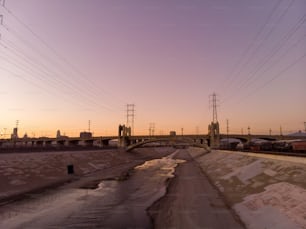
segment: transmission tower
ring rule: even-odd
[[[226,122],[226,126],[227,138],[227,142],[229,146],[229,121],[227,118]]]
[[[210,107],[214,108],[213,109],[213,117],[212,121],[213,123],[217,123],[218,122],[217,113],[217,96],[214,92],[211,96],[210,94],[210,101],[209,99],[210,105]]]
[[[135,104],[127,104],[126,107],[126,125],[127,127],[131,127],[131,130],[133,136],[134,134],[134,120],[135,108]]]
[[[211,96],[210,94],[209,101],[210,107],[214,108],[213,109],[213,118],[211,123],[208,127],[209,133],[208,132],[209,136],[210,146],[214,148],[219,148],[220,142],[220,136],[219,125],[217,115],[217,96],[214,92]]]
[[[155,128],[155,123],[150,123],[149,126],[149,136],[154,136]]]
[[[272,129],[270,127],[269,132],[270,137],[272,134]]]

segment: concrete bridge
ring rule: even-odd
[[[197,142],[195,139],[183,137],[179,137],[167,136],[168,137],[160,138],[153,138],[138,142],[127,146],[126,151],[130,151],[136,148],[138,148],[142,146],[147,144],[161,142],[165,142],[166,144],[167,145],[179,147],[193,146],[196,147],[204,148],[208,150],[209,150],[209,148],[205,142],[203,140],[203,143]]]
[[[237,139],[241,140],[243,142],[247,142],[251,140],[252,139],[260,139],[272,141],[281,140],[291,140],[302,139],[306,139],[306,136],[302,136],[272,135],[264,135],[260,134],[252,135],[230,134],[229,135],[225,134],[220,134],[220,139],[234,138]],[[170,137],[169,135],[157,135],[153,136],[142,135],[138,136],[132,136],[128,137],[129,141],[129,144],[133,144],[151,139],[161,139],[166,138],[166,139]],[[204,134],[200,135],[177,135],[176,138],[191,139],[195,142],[203,144],[206,142],[209,144],[210,138],[207,134]]]
[[[183,142],[194,146],[205,148],[211,146],[210,141],[210,137],[207,135],[193,135],[175,136],[175,137],[167,135],[147,136],[131,136],[126,139],[126,143],[127,151],[129,151],[135,148],[143,146],[143,145],[155,142],[168,142],[183,143]],[[244,143],[248,142],[252,139],[261,139],[270,141],[285,140],[306,139],[306,137],[289,136],[271,135],[250,135],[228,134],[230,135],[224,134],[220,134],[220,140],[229,138],[233,138],[241,140]]]
[[[77,146],[92,147],[107,147],[110,145],[110,141],[116,141],[118,147],[128,147],[132,145],[138,144],[139,147],[143,145],[147,144],[151,142],[167,142],[172,141],[189,143],[202,145],[206,144],[210,147],[210,138],[206,133],[201,135],[185,135],[183,136],[179,135],[175,136],[165,135],[147,136],[149,135],[127,136],[104,136],[85,138],[76,137],[68,138],[70,137],[62,138],[49,138],[45,137],[37,138],[28,138],[6,139],[0,139],[0,149],[3,148],[25,147],[32,148],[55,147],[73,147]],[[255,138],[258,139],[263,139],[272,141],[279,140],[283,140],[306,139],[306,137],[293,136],[267,135],[258,135],[224,134],[220,134],[220,139],[235,138],[240,140],[245,143]]]
[[[109,136],[105,137],[97,137],[85,138],[75,137],[69,138],[71,137],[59,138],[49,138],[45,137],[37,138],[27,138],[5,139],[0,139],[0,149],[3,148],[50,148],[55,147],[53,148],[64,147],[74,147],[78,146],[82,147],[94,147],[92,146],[101,147],[105,147],[109,146],[110,141],[119,138],[116,136]]]

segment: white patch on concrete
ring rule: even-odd
[[[9,182],[11,185],[21,185],[26,184],[26,182],[18,179],[15,179]]]
[[[306,158],[302,158],[277,155],[270,155],[240,152],[220,151],[213,151],[213,152],[196,159],[220,191],[225,193],[227,197],[234,205],[234,209],[248,228],[255,229],[301,228],[306,229],[306,188]],[[236,182],[238,180],[242,183]]]
[[[264,172],[266,175],[273,177],[278,174],[277,173],[277,172],[274,171],[270,169],[265,169]]]
[[[306,190],[295,185],[284,182],[281,183],[273,184],[266,187],[264,192],[247,196],[242,203],[236,204],[234,208],[246,224],[248,228],[252,229],[265,228],[273,229],[302,228],[306,228]]]
[[[301,228],[299,227],[288,219],[289,218],[285,216],[280,212],[276,209],[272,207],[266,207],[260,208],[262,209],[258,211],[254,211],[250,213],[246,207],[245,206],[241,206],[238,208],[237,206],[236,210],[246,225],[247,229],[274,229],[272,228],[279,229],[297,229]]]
[[[262,165],[260,160],[258,160],[248,165],[236,169],[232,172],[220,178],[223,179],[229,179],[234,176],[236,176],[242,183],[247,184],[248,184],[248,180],[262,173],[263,172]]]

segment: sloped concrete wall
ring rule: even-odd
[[[251,153],[223,151],[212,151],[211,153],[201,156],[193,155],[196,160],[215,186],[221,191],[229,204],[236,212],[244,222],[248,228],[278,228],[306,228],[306,158],[300,158],[284,156],[266,155],[262,155]]]

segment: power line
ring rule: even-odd
[[[81,71],[77,69],[74,65],[61,55],[52,47],[43,39],[36,33],[26,24],[21,20],[10,10],[3,4],[3,7],[9,14],[10,15],[25,28],[39,41],[52,52],[56,57],[60,59],[65,63],[76,73],[87,83],[89,82],[91,87],[94,89],[96,88],[96,84],[88,77],[84,75]],[[103,89],[99,88],[99,92],[101,92],[102,89],[103,91],[103,92],[108,94],[120,101],[122,102],[123,100],[118,98],[118,97],[111,94]]]
[[[234,81],[235,78],[239,76],[242,70],[242,68],[235,74],[234,74],[239,66],[240,66],[247,56],[247,55],[255,45],[256,41],[260,36],[276,11],[280,4],[283,0],[278,0],[268,15],[264,23],[260,28],[253,38],[251,42],[249,44],[247,48],[246,48],[238,62],[236,63],[230,74],[230,77],[227,78],[223,85],[227,87],[227,88],[231,86],[231,85]]]
[[[244,98],[239,102],[241,103],[241,101],[247,99],[248,98],[256,93],[261,90],[268,85],[281,76],[286,72],[292,68],[300,62],[306,57],[306,52],[305,54],[301,56],[293,61],[279,72],[270,79],[263,84],[258,87],[246,96],[242,97]]]
[[[49,94],[53,96],[57,95],[58,94],[53,91],[50,91],[48,88],[44,87],[44,89],[38,84],[35,82],[38,80],[46,84],[46,80],[39,75],[34,79],[31,80],[31,79],[19,76],[11,71],[2,67],[1,68],[7,72],[16,76],[19,78],[21,78],[27,82],[31,85],[33,85],[45,91],[49,92]],[[14,66],[20,69],[24,72],[28,74],[28,75],[32,75],[33,70],[30,69],[32,68],[27,69],[27,68],[21,65],[19,65],[10,60],[6,59],[2,59],[4,60],[9,63],[10,63]],[[88,102],[96,106],[100,106],[100,104],[98,104],[88,98],[85,98]],[[55,86],[51,80],[51,84],[47,84],[54,89],[57,90],[59,89],[56,85]],[[81,105],[84,105],[78,101],[80,100],[73,100],[73,102],[77,102]],[[77,92],[78,91],[75,91],[76,95],[78,95]],[[60,84],[57,85],[60,86]]]
[[[255,78],[256,74],[257,73],[266,65],[267,65],[272,58],[274,56],[281,50],[284,45],[298,30],[305,22],[306,20],[306,13],[299,21],[296,26],[289,31],[288,32],[279,43],[275,45],[272,51],[267,57],[262,59],[262,60],[255,68],[255,69],[250,75],[240,86],[237,90],[241,89],[243,87],[247,86],[250,81]],[[269,70],[271,67],[271,65],[269,65],[268,68]],[[291,47],[295,46],[295,44],[293,45],[289,47]]]
[[[285,51],[277,60],[272,63],[268,65],[269,61],[271,61],[273,57],[281,51],[285,45],[302,26],[306,21],[306,15],[305,13],[298,21],[280,40],[272,49],[270,53],[264,58],[262,60],[254,69],[254,71],[250,73],[248,78],[247,78],[243,81],[241,83],[236,89],[234,93],[232,93],[229,97],[228,96],[226,101],[228,101],[234,96],[235,92],[240,91],[240,89],[244,88],[245,89],[251,86],[252,85],[254,85],[255,81],[257,81],[264,76],[263,74],[269,70],[276,64],[280,62],[284,56],[286,56],[289,51],[295,47],[301,42],[304,41],[306,34],[300,39],[288,47]],[[256,74],[260,72],[267,64],[267,66],[260,75],[256,77]]]
[[[33,85],[38,88],[52,96],[56,96],[58,94],[53,91],[49,90],[50,88],[45,87],[46,83],[45,84],[45,80],[40,77],[33,79],[28,78],[30,77],[24,77],[24,73],[22,76],[13,72],[9,69],[5,68],[2,66],[0,66],[0,70],[1,69],[9,73],[13,76],[17,78],[21,79],[26,82],[30,85]],[[22,66],[19,65],[10,60],[4,58],[1,60],[5,60],[7,62],[20,69],[24,72],[28,74],[29,76],[33,75],[31,69],[27,69],[26,67]],[[85,105],[82,103],[78,100],[76,100],[70,97],[68,97],[74,104],[75,102],[82,106]],[[48,85],[52,87],[56,90],[58,90],[57,86],[56,86],[52,83]],[[93,103],[95,102],[89,100],[88,102],[95,105],[95,106],[99,106],[99,104]],[[43,86],[37,83],[37,79],[42,82],[44,83]],[[63,99],[63,97],[60,98]],[[85,103],[86,105],[88,104],[86,103]]]
[[[32,63],[35,67],[38,64],[42,66],[44,74],[42,75],[46,75],[46,71],[48,71],[47,75],[49,75],[48,79],[50,82],[50,79],[56,81],[60,84],[60,87],[65,86],[75,91],[80,95],[84,97],[85,96],[87,96],[89,100],[92,100],[92,98],[97,98],[100,96],[97,94],[93,94],[92,90],[88,90],[84,91],[84,87],[80,86],[84,84],[80,83],[80,84],[73,82],[76,80],[75,79],[68,81],[65,76],[64,78],[60,77],[61,73],[59,74],[56,72],[52,70],[50,71],[47,66],[43,64],[38,60],[34,60],[26,54],[25,54],[21,51],[18,50],[15,45],[9,42],[14,48],[15,50],[10,50],[16,53],[17,49],[18,54],[16,55],[23,55],[23,56],[22,60],[25,61],[24,57],[27,57],[25,58],[31,61],[30,66]],[[107,106],[100,103],[101,102],[97,103],[95,102],[97,106],[108,110],[112,110],[111,108]],[[31,46],[32,50],[34,49],[35,50],[36,48],[32,46],[24,40],[17,34],[16,34],[18,39],[20,40],[27,45]],[[57,66],[57,67],[52,69],[61,69],[61,66]],[[43,54],[42,53],[38,52],[41,56],[45,58]],[[7,31],[10,31],[10,29],[6,27],[5,27]],[[5,46],[5,48],[9,49],[9,46]],[[47,58],[46,59],[50,60],[51,59]],[[61,74],[65,74],[64,72]],[[84,93],[79,93],[82,92]]]
[[[88,95],[87,99],[92,100],[92,98],[96,98],[99,96],[97,95],[91,94],[91,90],[87,93],[80,93],[83,89],[79,84],[73,85],[74,84],[74,80],[70,81],[58,77],[58,73],[51,71],[43,64],[39,61],[32,58],[25,54],[21,51],[11,42],[7,41],[5,42],[6,44],[7,45],[0,44],[2,46],[6,49],[10,49],[10,52],[7,54],[12,54],[12,52],[16,54],[20,57],[23,62],[27,62],[30,66],[36,66],[36,70],[31,67],[27,66],[30,70],[30,71],[35,72],[38,70],[37,66],[41,65],[39,72],[42,72],[43,74],[40,73],[36,76],[42,81],[46,80],[48,83],[46,84],[52,87],[54,83],[58,85],[57,86],[53,88],[57,89],[63,87],[63,86],[75,91],[78,95],[84,96]],[[32,46],[27,42],[19,36],[17,32],[13,34],[20,40],[28,46],[30,45],[31,46],[31,50],[35,49],[38,50],[36,48]],[[3,25],[3,27],[7,30],[5,31],[11,32],[12,30],[7,27],[8,26]],[[110,108],[103,104],[101,108],[111,110]],[[100,107],[102,103],[98,103],[94,102],[94,103],[96,107]],[[24,67],[21,68],[25,71],[29,71]],[[43,57],[45,57],[39,51],[38,53]],[[15,49],[10,48],[9,45],[15,47],[13,48]],[[21,67],[15,64],[13,64],[19,67]],[[56,68],[52,68],[54,69],[58,69],[58,67]],[[48,77],[43,77],[47,75]],[[0,40],[3,42],[3,39]],[[10,44],[8,45],[6,42]]]
[[[8,62],[9,62],[15,66],[22,69],[23,71],[27,72],[31,75],[38,75],[34,78],[39,80],[44,83],[47,83],[48,86],[52,87],[56,90],[59,90],[59,88],[65,87],[69,89],[75,93],[75,95],[81,96],[96,107],[102,107],[100,108],[111,110],[110,108],[100,104],[94,101],[91,96],[84,93],[80,93],[80,89],[79,91],[78,88],[71,85],[66,81],[64,81],[57,77],[57,73],[49,72],[47,71],[51,71],[45,66],[41,63],[39,61],[36,63],[31,59],[26,56],[22,53],[21,54],[14,52],[16,51],[0,43],[1,46],[7,49],[10,49],[10,53],[13,52],[20,56],[21,55],[21,60],[28,63],[30,66],[25,65],[16,60],[14,61],[18,63],[17,64],[7,59],[4,59]],[[41,69],[37,68],[37,64],[39,64],[42,66]],[[36,66],[36,68],[31,67],[32,65]],[[39,74],[35,74],[36,71]],[[45,76],[49,76],[50,77],[45,77]]]
[[[288,53],[291,49],[298,45],[298,44],[306,39],[306,33],[304,36],[292,45],[286,49],[286,51],[282,54],[284,55],[279,56],[279,58],[271,64],[264,69],[265,70],[261,72],[261,75],[260,75],[254,79],[253,78],[253,83],[257,80],[263,77],[265,73],[282,60],[282,58],[284,58]],[[250,86],[251,84],[251,82],[248,83],[250,84],[245,85],[244,88],[246,88]]]
[[[296,0],[292,0],[287,6],[283,12],[277,19],[277,20],[267,33],[266,33],[264,37],[259,43],[253,50],[249,56],[246,60],[246,61],[241,67],[236,77],[238,77],[242,71],[244,67],[248,66],[248,65],[254,57],[262,47],[265,41],[269,38],[276,28],[276,27],[288,12],[289,10],[292,6],[295,1]],[[277,9],[279,5],[279,3],[277,3],[276,7],[273,9]],[[237,91],[237,87],[234,91],[235,92]],[[233,93],[232,94],[228,97],[232,97]]]

